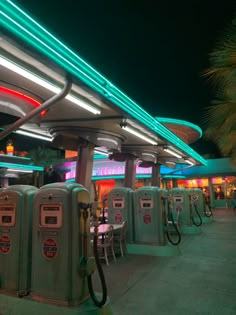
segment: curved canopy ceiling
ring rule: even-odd
[[[196,152],[162,123],[152,116],[120,90],[107,79],[87,63],[78,55],[52,34],[12,1],[6,0],[2,2],[1,21],[6,31],[1,37],[0,62],[2,66],[0,82],[2,86],[13,86],[19,89],[23,87],[30,94],[38,95],[42,101],[46,100],[59,92],[64,84],[65,77],[69,75],[72,79],[73,83],[71,91],[64,100],[50,108],[46,116],[42,117],[39,127],[35,126],[35,132],[48,131],[52,134],[59,130],[64,136],[77,141],[80,135],[81,130],[88,128],[98,134],[104,133],[103,139],[107,143],[115,137],[121,139],[121,150],[125,150],[126,146],[141,148],[145,151],[154,153],[163,164],[166,159],[173,159],[172,155],[164,149],[169,148],[175,152],[181,159],[190,159],[192,164],[206,165],[207,161]]]

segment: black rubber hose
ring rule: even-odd
[[[170,212],[169,201],[168,203],[168,208],[167,225],[167,229],[166,233],[167,237],[168,240],[171,244],[176,246],[177,245],[181,242],[181,235],[177,226],[174,220],[173,214],[171,210]],[[171,239],[168,229],[168,218],[169,216],[176,231],[178,236],[178,240],[175,242]]]
[[[99,259],[97,245],[98,235],[97,237],[96,233],[94,234],[93,243],[94,255],[96,263],[97,268],[101,282],[102,290],[102,297],[100,301],[98,300],[96,295],[93,289],[92,276],[93,275],[89,275],[87,278],[88,283],[88,287],[91,298],[96,306],[100,308],[106,303],[107,297],[107,288],[105,279],[102,267]]]
[[[195,226],[201,226],[202,224],[202,219],[200,214],[195,203],[194,202],[194,207],[198,217],[199,217],[199,223],[196,223],[193,216],[192,214],[192,221]]]
[[[171,239],[168,229],[166,233],[167,237],[168,240],[171,244],[176,246],[177,245],[181,242],[181,235],[177,226],[175,222],[174,221],[173,215],[174,214],[170,213],[170,217],[173,225],[176,231],[178,236],[178,240],[175,242]]]

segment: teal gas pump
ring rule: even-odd
[[[31,261],[32,239],[32,223],[33,201],[34,196],[37,191],[36,187],[25,185],[14,185],[0,191],[0,294],[8,294],[21,297],[29,294],[31,277]]]
[[[187,190],[183,188],[171,188],[169,192],[172,203],[173,212],[174,220],[178,222],[179,226],[184,225],[191,225],[192,223],[191,219],[190,210],[189,198]]]
[[[201,189],[197,188],[193,188],[188,190],[190,200],[191,214],[192,223],[196,226],[201,226],[202,224],[202,218],[204,215],[204,208],[203,195]],[[197,215],[198,219],[196,221],[196,217]],[[194,214],[195,211],[195,216]]]
[[[138,188],[135,192],[135,207],[134,205],[135,213],[135,243],[154,243],[160,245],[166,245],[166,240],[164,231],[163,226],[163,207],[161,190],[157,187],[153,186],[143,186],[145,187]]]
[[[127,223],[128,231],[127,236],[128,243],[133,242],[134,236],[134,209],[133,211],[134,203],[134,193],[132,189],[125,187],[119,187],[112,189],[108,195],[108,223],[111,224],[122,224],[125,220]]]
[[[95,258],[90,255],[90,211],[92,206],[89,193],[84,187],[79,184],[73,183],[54,183],[43,186],[39,189],[35,197],[34,204],[33,231],[32,272],[32,279],[31,294],[32,300],[53,305],[68,307],[68,315],[70,309],[86,303],[91,297],[96,306],[100,308],[107,304],[107,291],[104,277],[97,254],[97,250],[96,246],[97,238],[96,229],[98,225],[98,217],[96,217],[95,224],[94,250],[95,254]],[[92,281],[92,275],[95,271],[96,267],[96,262],[102,284],[103,292],[101,300],[97,298],[93,290]]]
[[[172,188],[169,192],[171,200],[173,215],[175,221],[178,221],[179,225],[179,229],[181,233],[197,233],[201,230],[195,228],[197,223],[194,221],[190,201],[189,195],[188,191],[184,188]]]
[[[171,246],[174,245],[178,245],[181,239],[181,236],[176,242],[172,237],[169,228],[167,216],[166,191],[154,186],[145,186],[137,189],[134,193],[134,241],[132,244],[128,244],[128,253],[133,254],[141,254],[155,256],[177,256],[181,254],[178,246]],[[171,244],[167,243],[169,239]]]
[[[171,198],[168,193],[168,190],[163,189],[163,195],[162,199],[165,211],[165,221],[166,235],[169,242],[173,245],[178,245],[181,241],[181,236],[178,223],[178,219],[177,221],[174,220],[173,211],[173,206],[171,202]],[[172,235],[175,234],[177,235],[177,240],[174,240]]]

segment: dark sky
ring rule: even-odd
[[[209,54],[214,48],[221,31],[230,23],[234,15],[236,7],[236,0],[185,0],[181,1],[171,0],[92,0],[68,0],[64,1],[56,0],[17,0],[23,6],[45,26],[75,50],[80,56],[86,60],[138,103],[153,115],[183,119],[202,126],[203,108],[208,106],[212,97],[209,83],[202,77],[202,73],[209,65],[208,59]],[[201,154],[208,153],[215,148],[211,146],[205,146],[203,141],[198,142],[193,147]]]

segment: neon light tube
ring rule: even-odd
[[[38,166],[28,165],[12,163],[2,162],[0,162],[0,167],[6,168],[19,169],[26,170],[39,171],[43,171],[44,169],[44,167]]]
[[[35,74],[7,59],[2,56],[0,56],[0,64],[6,68],[16,73],[33,82],[56,94],[60,93],[61,90],[62,89],[49,82]],[[85,109],[90,112],[94,114],[100,114],[101,110],[89,105],[89,104],[71,94],[69,94],[64,98],[79,106],[80,107]]]
[[[12,1],[8,0],[0,2],[4,10],[0,11],[2,25],[9,31],[51,60],[71,74],[82,81],[92,89],[104,96],[115,105],[156,133],[197,161],[204,165],[207,165],[207,161],[173,133],[136,103],[114,85],[102,75],[87,63],[78,55],[52,34]]]
[[[134,129],[130,127],[123,125],[122,124],[121,128],[126,131],[145,141],[153,145],[157,145],[158,143],[150,138],[140,133]]]
[[[182,158],[183,157],[179,154],[167,148],[164,148],[163,150],[168,153],[169,153],[174,156],[178,158]]]
[[[47,141],[52,142],[53,138],[51,137],[44,136],[39,134],[33,133],[26,131],[22,130],[18,129],[20,130],[16,130],[15,133],[30,137],[43,140]]]

